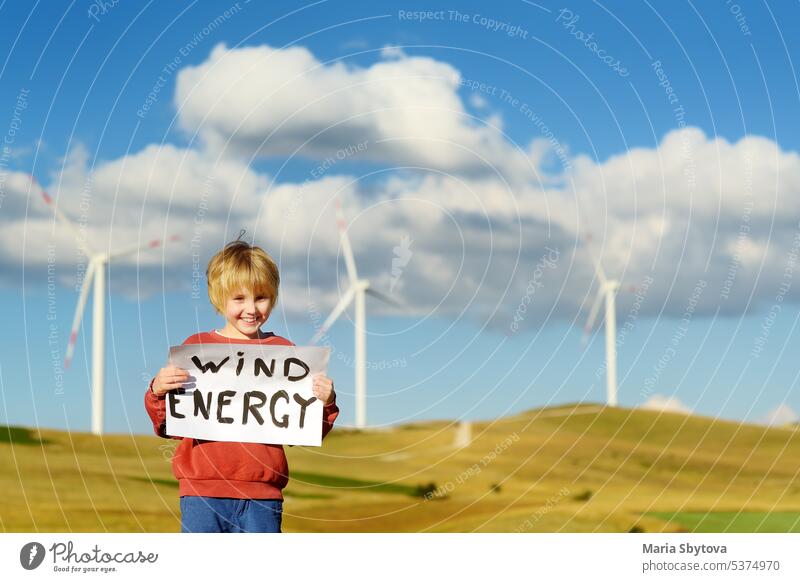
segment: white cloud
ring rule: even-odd
[[[772,230],[765,226],[773,217],[760,207],[761,186],[754,184],[747,236],[741,238],[742,206],[722,200],[716,213],[684,212],[679,204],[645,202],[654,192],[641,191],[641,202],[624,209],[622,187],[606,193],[603,180],[622,185],[628,172],[629,191],[652,171],[653,159],[674,170],[660,175],[667,195],[686,179],[679,166],[668,162],[677,139],[668,135],[659,147],[636,151],[636,164],[621,164],[618,158],[592,165],[580,159],[562,187],[530,183],[513,186],[488,176],[392,173],[383,181],[366,183],[331,170],[318,180],[275,183],[240,160],[168,145],[151,145],[138,152],[93,166],[80,148],[70,156],[62,175],[55,176],[51,190],[65,213],[78,220],[88,183],[87,239],[99,248],[116,248],[176,232],[186,238],[164,255],[158,251],[129,258],[123,265],[154,268],[154,275],[143,279],[143,292],[184,287],[193,252],[206,259],[244,227],[294,275],[285,277],[287,308],[294,314],[302,312],[301,301],[318,300],[323,311],[335,303],[338,277],[343,273],[334,213],[334,199],[341,198],[350,224],[350,235],[361,275],[389,286],[393,249],[405,235],[415,241],[415,254],[403,271],[403,284],[396,289],[420,312],[455,317],[491,318],[494,326],[506,329],[531,279],[533,271],[546,246],[560,249],[560,264],[546,272],[522,326],[535,326],[548,316],[565,319],[579,318],[594,294],[592,265],[582,235],[589,230],[607,273],[631,284],[654,277],[639,314],[682,316],[698,280],[709,282],[696,306],[695,315],[713,313],[720,304],[724,313],[740,313],[753,289],[756,301],[772,299],[779,284],[796,224],[783,219],[795,203],[788,187],[781,186],[772,196],[779,211]],[[77,255],[72,235],[59,226],[52,232],[52,217],[36,198],[25,211],[25,178],[14,174],[8,181],[1,239],[6,242],[5,264],[22,264],[22,248],[14,243],[27,228],[26,265],[45,265],[48,244],[54,244],[72,260]],[[687,130],[697,156],[710,165],[712,152],[723,149],[730,157],[718,162],[729,180],[744,179],[734,153],[747,146],[747,138],[732,145],[698,137],[699,131]],[[799,172],[794,155],[773,148],[782,164],[778,169],[789,185]],[[634,300],[629,294],[620,294],[618,312],[622,315]],[[159,266],[163,260],[174,265],[162,283]],[[729,296],[721,298],[720,287],[733,272]],[[568,180],[580,185],[581,212]],[[697,180],[696,191],[710,191],[714,185]],[[789,290],[786,300],[796,300],[796,291]],[[125,282],[136,279],[133,270]]]
[[[387,45],[381,48],[381,56],[385,59],[394,59],[407,58],[406,54],[401,47],[395,46]]]
[[[253,229],[269,179],[236,160],[210,158],[198,152],[169,145],[152,145],[116,160],[98,163],[92,168],[85,149],[78,143],[64,161],[63,170],[44,185],[60,210],[72,223],[94,252],[114,252],[175,234],[181,237],[180,242],[171,244],[164,250],[149,250],[117,259],[113,263],[112,290],[132,296],[140,292],[149,295],[162,289],[162,283],[168,289],[187,288],[187,268],[195,251],[206,257],[218,246],[235,237],[241,227]],[[6,183],[6,204],[0,218],[0,242],[4,250],[0,258],[5,268],[0,273],[3,284],[16,286],[22,283],[14,269],[24,263],[28,282],[44,278],[44,268],[54,255],[59,266],[60,280],[74,285],[78,262],[85,262],[73,231],[57,220],[40,195],[40,188],[31,186],[26,174],[11,172]],[[142,289],[132,289],[132,282],[137,283],[136,268],[143,272]],[[163,282],[161,268],[165,263],[176,268],[167,271]]]
[[[783,426],[800,421],[800,416],[792,407],[787,404],[781,404],[769,411],[769,413],[761,420],[766,424],[773,426]]]
[[[665,396],[660,394],[654,394],[644,403],[640,407],[644,409],[685,414],[690,414],[693,412],[676,397]]]
[[[527,175],[533,170],[525,152],[509,143],[499,132],[470,117],[458,93],[461,74],[448,63],[425,57],[412,57],[389,46],[382,50],[384,60],[367,67],[352,66],[340,61],[321,62],[304,47],[278,49],[268,46],[229,49],[223,44],[217,45],[204,63],[184,68],[177,76],[175,101],[181,127],[192,135],[198,130],[206,146],[213,151],[249,155],[327,157],[352,144],[367,142],[368,146],[359,157],[394,165],[411,165],[463,173],[487,173],[496,168],[510,176]]]
[[[583,238],[589,231],[607,274],[632,284],[654,277],[638,314],[682,317],[698,280],[709,283],[695,306],[695,316],[717,312],[740,315],[753,294],[753,304],[775,300],[800,216],[800,157],[765,138],[751,135],[732,143],[691,128],[666,134],[660,143],[596,161],[582,155],[569,158],[569,169],[540,183],[528,164],[548,165],[554,145],[540,138],[531,140],[524,162],[503,160],[504,176],[474,172],[472,150],[494,161],[518,151],[495,132],[469,122],[457,92],[459,73],[451,65],[429,58],[399,55],[366,68],[320,62],[303,47],[279,50],[264,46],[230,50],[219,44],[206,61],[179,73],[176,100],[184,129],[199,129],[209,148],[198,149],[154,144],[116,160],[93,162],[86,150],[77,145],[48,185],[65,213],[77,221],[84,213],[88,239],[96,248],[117,248],[176,232],[185,238],[166,252],[149,252],[117,264],[118,287],[129,289],[142,268],[141,293],[188,287],[192,261],[205,261],[243,227],[282,262],[286,310],[297,315],[308,300],[317,301],[323,313],[335,303],[343,270],[334,215],[334,198],[342,199],[360,275],[389,289],[394,248],[405,235],[416,242],[397,292],[420,313],[490,319],[497,328],[507,328],[547,247],[559,249],[559,265],[546,271],[522,326],[537,326],[544,318],[582,319],[594,295],[594,270]],[[36,198],[29,201],[25,176],[11,173],[6,181],[0,227],[4,283],[19,286],[17,271],[25,255],[26,276],[41,276],[50,243],[72,263],[77,255],[73,238]],[[317,160],[343,146],[369,140],[362,157],[400,163],[420,163],[434,171],[387,171],[381,180],[363,181],[334,167],[317,179],[275,182],[248,164],[248,158],[221,154],[230,139],[230,152],[287,155],[321,130],[304,151]],[[633,298],[620,293],[617,312],[623,317]],[[784,300],[797,302],[798,292],[794,286]],[[723,297],[720,289],[727,280],[731,291]],[[449,141],[464,149],[442,145]]]
[[[483,109],[488,107],[488,103],[486,99],[477,93],[473,93],[469,99],[471,105],[476,108]]]

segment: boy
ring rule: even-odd
[[[182,532],[281,532],[283,490],[288,481],[288,466],[282,445],[212,441],[166,436],[166,393],[180,387],[188,378],[188,371],[168,364],[151,382],[145,397],[145,406],[158,436],[182,440],[173,459],[173,472],[179,483]],[[290,340],[259,329],[267,320],[278,298],[279,274],[275,262],[260,248],[239,240],[227,245],[210,260],[207,271],[209,298],[216,310],[226,318],[224,329],[192,335],[183,344],[222,343],[251,343],[281,345],[294,345]],[[313,393],[324,403],[322,437],[328,435],[339,412],[332,381],[323,374],[313,378]]]

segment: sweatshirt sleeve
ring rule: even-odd
[[[322,417],[322,434],[321,439],[324,439],[328,433],[332,430],[335,419],[338,417],[340,411],[336,403],[336,395],[334,390],[334,401],[328,405],[324,405]],[[293,347],[295,344],[290,342]]]
[[[153,378],[148,386],[144,400],[146,410],[153,424],[155,434],[163,438],[170,438],[180,440],[184,437],[174,436],[170,436],[166,434],[166,395],[158,396],[152,391]]]
[[[322,417],[322,434],[321,438],[323,441],[327,434],[332,430],[335,419],[338,417],[340,411],[336,403],[336,395],[334,390],[334,401],[328,405],[324,405]],[[292,343],[290,344],[293,346],[296,344]]]
[[[339,409],[336,403],[336,396],[334,393],[334,400],[331,404],[323,406],[323,415],[322,440],[332,430],[335,419],[339,416]]]
[[[334,396],[334,402],[328,405],[324,405],[322,419],[322,440],[332,430],[335,419],[339,416],[339,409],[336,403],[336,396]],[[295,445],[289,444],[289,448]]]

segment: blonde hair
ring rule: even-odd
[[[252,246],[246,242],[237,240],[228,244],[210,259],[206,272],[209,298],[217,312],[224,315],[226,299],[241,290],[252,290],[254,294],[264,296],[270,299],[270,314],[277,301],[280,278],[278,268],[273,259],[260,247]]]

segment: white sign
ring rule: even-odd
[[[321,446],[323,403],[314,396],[312,389],[313,375],[326,373],[330,348],[285,346],[258,344],[187,344],[170,347],[169,363],[189,371],[189,380],[181,388],[167,393],[166,430],[168,435],[218,441],[246,442]]]

